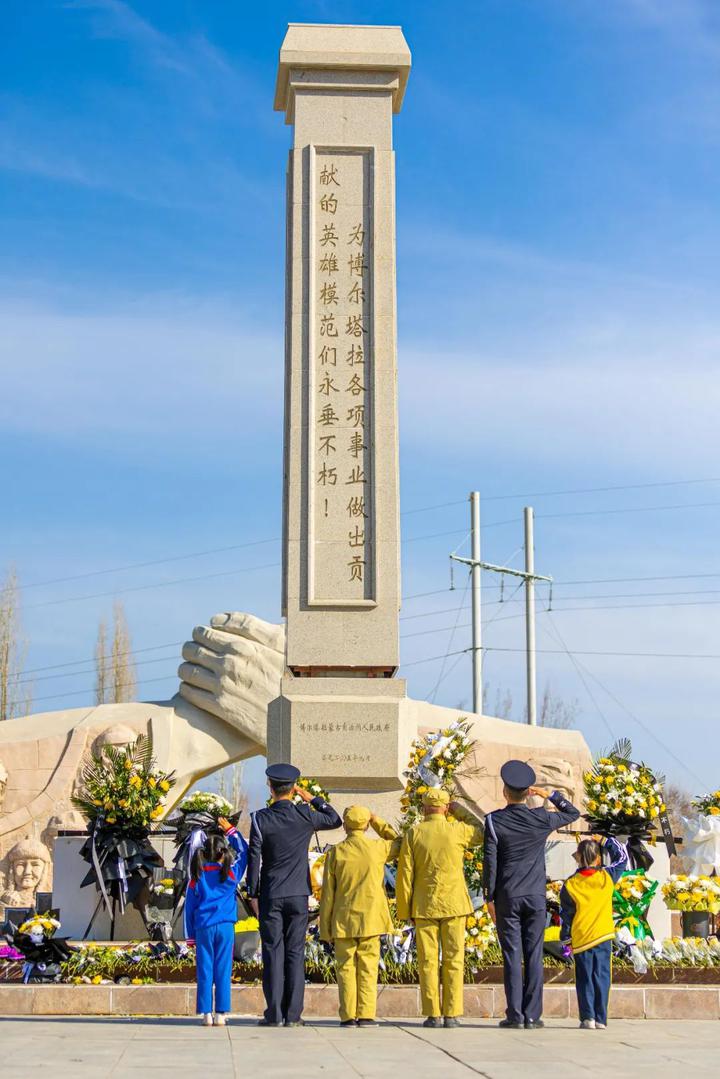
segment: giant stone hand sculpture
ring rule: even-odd
[[[277,695],[284,666],[284,626],[268,623],[249,614],[234,612],[215,615],[209,625],[194,628],[192,641],[185,644],[182,650],[184,662],[177,671],[181,679],[180,696],[191,704],[223,720],[244,733],[263,749],[265,745],[267,704]]]

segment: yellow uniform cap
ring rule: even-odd
[[[448,805],[450,801],[450,795],[446,790],[440,787],[430,788],[423,794],[422,802],[424,806],[439,807]]]
[[[368,827],[372,815],[370,809],[361,805],[350,806],[344,811],[343,822],[346,829],[353,830],[364,829]]]

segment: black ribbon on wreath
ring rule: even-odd
[[[627,845],[629,868],[647,870],[652,866],[654,860],[645,843],[653,838],[653,831],[649,821],[645,818],[627,814],[621,814],[612,818],[605,817],[601,818],[586,814],[586,818],[594,832],[604,836],[628,835]],[[630,759],[631,743],[626,739],[620,739],[606,755],[611,759],[619,759],[628,766],[639,770],[644,769],[654,783],[661,787],[664,780],[659,781],[647,767]],[[658,820],[669,857],[677,853],[677,849],[666,807],[659,811]]]
[[[652,837],[652,831],[648,826],[648,821],[635,817],[621,815],[611,820],[585,815],[592,831],[600,835],[607,837],[627,836],[628,868],[632,870],[641,869],[647,872],[655,861],[646,844]],[[675,851],[674,841],[671,854]],[[672,841],[672,831],[669,835]]]
[[[23,965],[23,982],[35,981],[50,982],[58,980],[61,974],[61,964],[67,961],[74,949],[68,944],[68,938],[45,937],[39,942],[33,940],[30,934],[17,931],[13,938],[13,945],[24,957],[25,961]]]
[[[154,870],[162,868],[162,858],[149,842],[149,829],[108,824],[102,817],[98,816],[88,826],[89,835],[80,852],[84,860],[89,863],[90,869],[80,886],[85,887],[94,883],[100,892],[109,914],[114,918],[114,907],[119,905],[120,913],[124,912],[126,905],[137,898],[142,888],[153,878]]]
[[[223,830],[218,823],[217,816],[205,810],[184,811],[179,809],[177,818],[173,818],[169,823],[175,826],[174,841],[178,849],[173,861],[175,869],[174,875],[175,885],[172,921],[174,922],[183,902],[190,876],[192,858],[196,850],[204,845],[210,834],[224,835]],[[240,810],[226,818],[235,827],[242,814]]]

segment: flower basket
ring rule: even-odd
[[[207,836],[213,834],[224,834],[218,822],[219,817],[224,817],[236,826],[241,816],[241,812],[233,812],[233,805],[222,796],[214,793],[197,791],[185,797],[177,808],[177,816],[173,815],[171,823],[175,826],[174,841],[177,847],[174,864],[175,887],[171,905],[174,915],[179,910],[184,898],[190,875],[191,863],[194,852],[205,843]]]
[[[695,913],[704,914],[709,913],[716,914],[720,913],[720,879],[700,874],[672,874],[662,888],[662,894],[668,909],[690,914]],[[691,934],[697,936],[704,934]]]
[[[646,765],[631,761],[632,747],[628,739],[621,739],[584,774],[586,817],[594,831],[605,836],[626,836],[631,868],[649,869],[654,860],[642,841],[649,838],[661,820],[666,821],[666,811],[661,784]]]
[[[79,853],[91,866],[80,887],[95,883],[109,912],[113,913],[118,903],[121,911],[147,889],[156,869],[162,868],[162,860],[149,841],[150,827],[164,812],[164,799],[174,783],[173,775],[157,770],[153,759],[152,740],[140,734],[136,741],[123,747],[105,746],[85,762],[80,773],[80,791],[71,801],[88,819],[88,838]]]
[[[470,737],[472,725],[469,720],[458,719],[443,730],[431,732],[412,742],[408,767],[404,773],[406,784],[401,803],[403,814],[402,827],[405,831],[420,819],[423,794],[431,787],[442,787],[452,795],[455,788],[455,776],[463,774],[460,770],[475,744]]]

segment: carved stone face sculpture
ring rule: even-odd
[[[18,891],[36,890],[41,882],[45,869],[45,861],[41,858],[19,857],[12,867],[13,883]]]
[[[536,784],[541,787],[546,787],[552,790],[557,790],[574,804],[580,788],[581,771],[568,761],[557,758],[531,758],[527,761],[535,771],[537,777]],[[540,800],[536,799],[532,804],[540,804]]]
[[[92,744],[92,753],[99,754],[100,750],[106,746],[123,747],[137,740],[139,732],[126,724],[116,724],[98,733]]]
[[[42,882],[51,859],[50,852],[40,841],[27,836],[13,847],[8,854],[8,862],[9,868],[6,891],[0,900],[6,905],[23,906],[34,906],[36,893]]]

